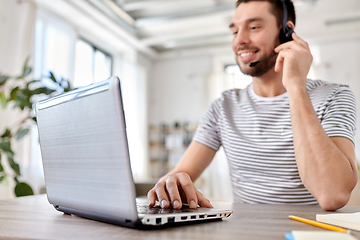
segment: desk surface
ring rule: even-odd
[[[180,240],[189,239],[228,239],[226,240],[234,239],[238,240],[243,239],[285,239],[284,234],[293,230],[322,230],[319,228],[291,220],[287,217],[292,214],[315,220],[316,213],[327,213],[318,206],[267,205],[237,204],[229,204],[225,207],[231,208],[234,213],[230,218],[222,221],[211,222],[153,230],[136,230],[85,219],[75,216],[71,216],[65,215],[57,211],[48,203],[45,195],[34,196],[0,201],[0,239],[65,239],[67,240],[76,239],[153,239],[160,240],[165,239]],[[360,206],[355,207],[346,207],[336,212],[356,212],[360,211]],[[360,232],[352,232],[355,237],[360,238]],[[213,203],[215,206],[220,204]]]

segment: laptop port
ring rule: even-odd
[[[205,215],[199,215],[199,218],[205,218]]]
[[[207,215],[208,218],[216,217],[218,215],[215,214],[211,214],[213,215]]]
[[[187,218],[187,216],[183,216],[182,215],[181,220],[186,220]]]
[[[192,219],[196,219],[196,215],[192,215],[191,218]]]
[[[173,223],[175,221],[175,217],[169,217],[168,219],[168,223]]]
[[[156,224],[160,224],[161,222],[161,218],[156,218]]]

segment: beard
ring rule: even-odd
[[[237,63],[242,73],[249,76],[254,77],[259,77],[267,73],[269,70],[275,68],[276,58],[275,56],[268,59],[258,63],[257,65],[248,69],[243,69],[237,60]],[[270,57],[273,53],[270,55],[266,57]]]
[[[274,69],[276,61],[277,58],[275,56],[273,57],[270,56],[274,54],[274,52],[272,52],[263,58],[263,59],[267,59],[260,62],[255,66],[247,69],[243,68],[237,59],[236,60],[239,67],[242,73],[249,76],[254,77],[259,77],[267,73],[270,69]],[[274,48],[280,44],[280,43],[278,39],[275,39],[274,44],[275,47]],[[270,58],[268,59],[265,58]]]

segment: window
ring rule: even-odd
[[[227,76],[226,80],[227,80],[229,86],[227,87],[232,88],[236,88],[243,89],[247,87],[252,81],[252,77],[245,75],[241,72],[239,66],[237,65],[229,65],[225,66],[225,72]]]
[[[58,78],[63,77],[67,79],[71,82],[73,87],[78,87],[83,86],[109,78],[114,73],[118,75],[122,81],[122,89],[127,125],[127,129],[132,168],[135,179],[143,179],[146,175],[147,146],[146,91],[146,71],[138,64],[121,55],[121,50],[105,45],[99,45],[105,48],[111,53],[116,52],[112,55],[90,42],[102,42],[101,38],[95,38],[85,39],[80,37],[75,29],[74,24],[65,21],[57,17],[43,9],[39,9],[36,27],[35,40],[35,53],[34,70],[36,79],[46,75],[50,69]],[[41,180],[38,185],[43,187],[41,156],[36,126],[34,126],[31,133],[31,161],[30,165],[34,165],[33,169],[36,169]],[[127,51],[136,53],[136,50],[129,47]],[[85,34],[96,35],[85,31]],[[31,185],[37,188],[33,182]]]
[[[76,34],[73,28],[61,20],[54,17],[50,14],[39,9],[38,18],[36,22],[35,35],[35,45],[34,68],[34,78],[41,78],[48,75],[50,70],[57,75],[56,76],[71,80],[73,76],[74,52],[74,44],[76,40]]]
[[[45,76],[49,76],[49,71],[51,71],[55,74],[57,78],[63,78],[71,80],[73,76],[74,54],[76,38],[76,33],[70,25],[58,18],[42,9],[38,9],[34,35],[35,35],[35,41],[33,61],[34,79],[41,79]],[[32,187],[35,193],[39,193],[40,189],[44,187],[43,172],[42,168],[41,155],[39,144],[39,138],[37,132],[37,128],[36,124],[32,124],[28,140],[24,142],[20,163],[22,164],[22,175]],[[43,84],[47,84],[46,80]]]
[[[106,79],[110,77],[112,73],[112,57],[108,54],[86,41],[82,39],[78,39],[76,43],[75,58],[74,85],[74,87],[78,87],[88,85],[92,83],[101,81]]]

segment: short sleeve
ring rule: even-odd
[[[354,95],[348,86],[344,85],[340,85],[336,90],[329,100],[326,107],[321,123],[326,133],[330,137],[344,137],[354,142],[354,138],[356,122],[356,104]]]
[[[208,108],[199,123],[199,125],[197,129],[193,138],[193,141],[195,141],[205,145],[217,151],[220,148],[221,144],[221,140],[220,133],[218,125],[218,121],[220,117],[220,99],[218,99],[213,102]]]

